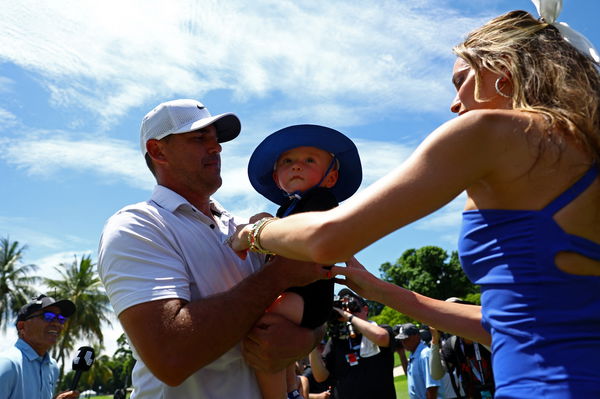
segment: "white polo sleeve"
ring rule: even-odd
[[[98,271],[112,305],[117,315],[129,307],[142,303],[161,299],[178,298],[190,301],[189,274],[182,256],[179,252],[177,243],[158,215],[147,209],[126,208],[113,216],[107,222],[103,231],[99,247]]]

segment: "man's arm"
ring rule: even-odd
[[[169,299],[147,302],[128,308],[118,315],[124,329],[143,361],[157,378],[169,385],[175,386],[180,384],[197,370],[212,362],[240,341],[263,314],[265,310],[282,291],[290,286],[301,286],[326,276],[327,271],[320,265],[304,263],[300,269],[298,262],[276,257],[258,272],[248,277],[228,291],[191,302],[178,299]],[[306,348],[300,348],[307,353]]]
[[[318,350],[315,349],[310,353],[309,358],[310,362],[313,376],[317,382],[324,382],[330,375],[329,371],[326,367],[324,360]]]
[[[368,338],[373,343],[381,347],[389,347],[391,343],[391,338],[388,331],[374,323],[372,323],[355,316],[351,318],[351,322],[356,332],[357,332]],[[344,322],[348,321],[352,315],[352,313],[336,308],[334,308],[340,315]]]
[[[283,369],[295,361],[307,356],[324,336],[325,330],[324,325],[313,330],[302,327],[290,321],[281,315],[269,312],[264,314],[254,326],[250,332],[243,340],[243,352],[246,362],[255,369],[268,372],[275,372]]]
[[[426,399],[436,399],[439,387],[437,386],[433,386],[426,389]]]

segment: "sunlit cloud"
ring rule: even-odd
[[[139,150],[131,148],[131,143],[114,139],[101,139],[92,141],[76,139],[64,136],[55,138],[25,139],[8,139],[0,140],[3,146],[3,152],[0,156],[5,162],[32,175],[49,177],[61,171],[67,170],[76,173],[92,172],[110,182],[121,180],[133,187],[147,189],[153,187],[154,181],[141,156]]]
[[[456,230],[456,236],[451,235],[452,244],[456,243],[455,237],[458,237],[458,232],[461,225],[462,212],[464,208],[467,197],[466,192],[463,192],[445,206],[433,214],[419,221],[415,226],[417,228],[421,230],[442,231],[440,230],[449,231]]]
[[[440,8],[435,2],[383,1],[365,7],[364,3],[356,1],[308,2],[279,1],[245,2],[156,1],[149,3],[143,0],[94,2],[90,0],[45,2],[23,1],[5,3],[0,19],[0,29],[3,33],[0,57],[40,75],[56,107],[75,107],[87,109],[98,115],[106,126],[123,115],[153,98],[170,98],[175,94],[199,97],[212,90],[228,90],[239,102],[272,95],[282,96],[283,100],[276,105],[282,116],[300,111],[313,115],[321,113],[359,123],[370,112],[386,113],[391,109],[436,111],[446,102],[451,90],[448,80],[451,46],[459,41],[463,33],[478,23],[479,19],[467,18],[452,10]]]

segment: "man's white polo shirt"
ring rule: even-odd
[[[98,270],[116,314],[134,305],[150,301],[171,298],[178,298],[191,301],[228,290],[246,277],[262,267],[261,257],[250,253],[246,260],[242,260],[227,246],[223,244],[226,238],[235,231],[238,221],[215,201],[210,202],[215,218],[209,218],[178,194],[162,186],[156,186],[150,200],[123,208],[109,219],[104,228],[99,247]],[[259,398],[260,396],[253,372],[242,359],[238,344],[212,363],[199,370],[178,387],[169,387],[154,377],[134,352],[137,362],[133,372],[134,394],[132,398],[140,399],[203,398]],[[211,345],[211,342],[198,342],[197,345]]]

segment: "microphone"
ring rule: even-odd
[[[88,346],[83,346],[78,349],[77,354],[73,360],[72,365],[72,369],[75,370],[75,374],[70,390],[75,390],[81,376],[82,372],[87,371],[91,368],[94,360],[94,349]]]

